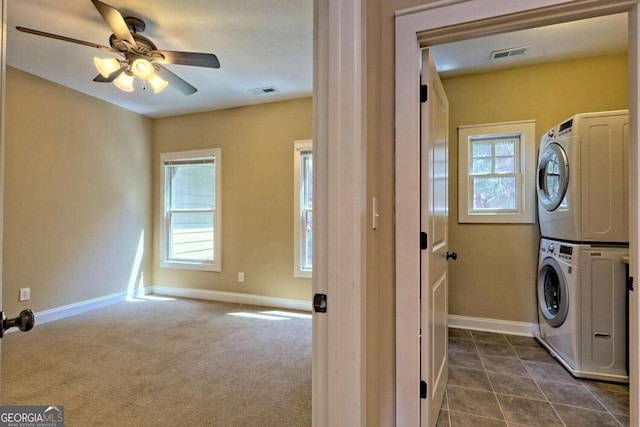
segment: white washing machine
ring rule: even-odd
[[[615,111],[578,114],[551,129],[542,137],[539,151],[537,177],[538,207],[539,224],[542,237],[573,242],[629,243],[628,216],[629,170],[628,166],[629,150],[629,130],[628,109]]]
[[[626,278],[623,256],[628,256],[628,248],[575,244],[546,239],[541,240],[537,285],[539,328],[536,338],[576,377],[596,379],[619,382],[628,382],[627,361],[628,350],[627,345]]]

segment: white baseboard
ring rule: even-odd
[[[35,313],[35,323],[36,325],[50,322],[104,307],[124,301],[133,297],[128,292],[121,292],[80,302]],[[134,297],[151,293],[151,289],[148,287],[138,290]],[[15,330],[11,328],[10,332]]]
[[[138,295],[154,294],[225,302],[312,312],[312,305],[310,301],[261,296],[257,295],[217,291],[183,288],[156,285],[152,285],[138,291]],[[532,336],[538,328],[537,324],[502,320],[470,317],[465,316],[449,315],[448,319],[449,327],[526,336]],[[35,313],[36,325],[50,322],[111,305],[131,298],[127,291],[105,296]],[[8,332],[15,331],[11,328]]]
[[[312,311],[312,305],[310,301],[270,297],[257,295],[217,291],[195,289],[153,285],[152,290],[154,294],[179,297],[218,301],[240,304],[262,306],[303,311]]]
[[[155,285],[139,289],[134,296],[127,292],[121,292],[39,312],[34,313],[36,325],[43,324],[111,305],[133,298],[149,294],[154,294],[235,303],[240,304],[262,306],[311,312],[311,301],[298,300],[237,293],[181,288]],[[14,332],[16,329],[10,329],[6,332]]]
[[[534,323],[517,322],[511,321],[492,319],[470,317],[453,315],[448,316],[449,327],[454,328],[466,329],[490,332],[526,336],[533,336],[535,331],[538,329],[538,325]]]

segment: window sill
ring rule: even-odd
[[[294,277],[299,278],[307,278],[311,279],[312,277],[312,271],[308,270],[297,270],[295,271],[294,272]]]
[[[220,264],[215,264],[192,262],[184,262],[168,261],[164,261],[160,264],[162,268],[174,269],[183,270],[206,271],[215,272],[222,272]]]

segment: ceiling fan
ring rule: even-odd
[[[220,68],[220,63],[216,55],[208,53],[186,52],[163,50],[159,50],[151,40],[139,34],[144,31],[146,26],[144,21],[135,17],[124,17],[116,8],[97,0],[91,0],[113,33],[109,39],[109,46],[102,45],[54,34],[17,26],[17,30],[27,33],[83,45],[99,49],[106,52],[115,53],[120,58],[94,58],[94,62],[100,73],[93,81],[100,82],[113,82],[121,89],[128,92],[133,91],[132,81],[135,76],[152,85],[155,92],[159,92],[169,84],[185,95],[190,95],[197,92],[196,88],[166,68],[161,64],[174,64],[214,68]]]

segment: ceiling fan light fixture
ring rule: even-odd
[[[154,93],[158,93],[165,89],[168,85],[168,82],[159,77],[156,73],[150,79],[149,77],[148,81],[151,85],[153,87]]]
[[[134,76],[126,71],[116,78],[113,82],[119,89],[125,92],[133,92],[134,90],[133,84]]]
[[[120,64],[118,60],[114,58],[107,58],[101,59],[103,58],[94,57],[94,63],[96,67],[99,72],[103,77],[108,78],[110,74],[120,68]]]
[[[143,80],[150,79],[155,74],[153,66],[148,60],[144,59],[137,59],[133,61],[131,66],[131,70],[135,76]]]

